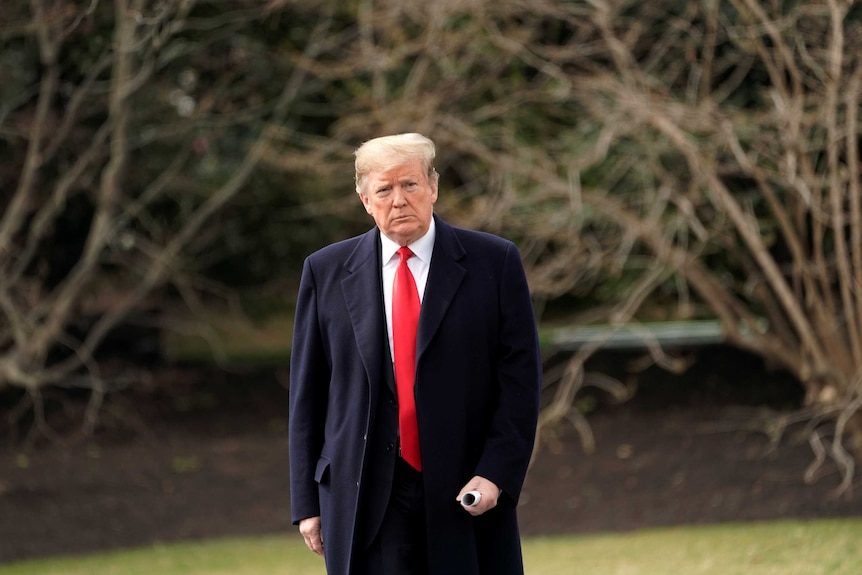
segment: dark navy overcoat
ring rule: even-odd
[[[435,215],[435,244],[420,315],[415,390],[426,499],[430,575],[519,575],[523,573],[516,508],[532,451],[538,415],[541,374],[536,325],[521,257],[513,243],[493,235],[451,227]],[[384,421],[382,396],[393,392],[381,283],[379,230],[375,227],[366,234],[325,247],[306,258],[299,291],[291,362],[289,428],[291,511],[294,524],[307,517],[321,516],[327,570],[330,575],[348,575],[355,547],[364,537],[359,526],[368,524],[359,514],[376,514],[389,492],[391,462],[379,455],[391,450],[391,437],[370,433],[373,422]],[[460,490],[476,474],[495,482],[503,490],[497,507],[474,519],[454,501]],[[378,501],[371,510],[368,501]]]

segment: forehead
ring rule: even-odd
[[[423,164],[420,160],[412,160],[388,169],[373,171],[368,174],[368,182],[379,182],[396,181],[404,179],[418,179],[422,177],[424,173]]]

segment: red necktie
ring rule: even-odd
[[[392,320],[393,326],[394,367],[399,409],[399,417],[401,452],[403,459],[416,469],[421,471],[421,463],[414,393],[417,330],[420,311],[420,300],[414,278],[407,264],[407,260],[414,254],[408,247],[401,247],[398,251],[400,262],[396,272],[393,287]]]

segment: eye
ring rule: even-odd
[[[418,183],[410,181],[405,184],[405,188],[408,190],[412,190],[418,187]]]
[[[391,186],[386,186],[378,189],[375,192],[377,196],[384,196],[388,194],[391,190]]]

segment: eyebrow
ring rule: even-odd
[[[421,179],[421,175],[407,175],[394,180],[386,180],[377,182],[373,184],[373,189],[380,189],[391,186],[395,182],[400,184],[409,183],[416,183]]]

